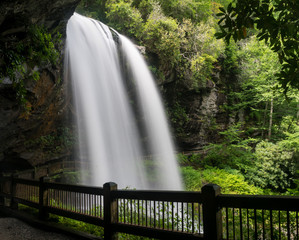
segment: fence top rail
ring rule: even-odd
[[[202,196],[201,192],[197,192],[175,191],[161,191],[141,190],[116,190],[111,192],[112,198],[123,199],[145,200],[154,201],[158,201],[177,202],[200,203],[202,203]]]
[[[0,182],[9,181],[11,180],[11,176],[1,176],[0,174]]]
[[[288,211],[299,211],[299,197],[295,196],[290,196],[256,195],[236,195],[226,194],[222,194],[217,196],[217,200],[220,207],[242,208],[251,209],[277,210]]]
[[[29,179],[17,178],[13,178],[13,180],[15,183],[27,185],[34,186],[39,186],[39,181],[37,180]]]
[[[82,185],[73,185],[69,184],[57,183],[44,182],[44,186],[46,189],[50,189],[61,190],[72,192],[83,193],[97,195],[103,195],[103,188],[99,187],[86,186]]]

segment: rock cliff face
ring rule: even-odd
[[[0,29],[1,37],[7,37],[13,34],[19,34],[25,31],[26,27],[32,24],[44,25],[46,28],[50,29],[55,27],[61,25],[65,26],[66,22],[73,13],[76,7],[79,2],[78,0],[51,0],[53,1],[41,0],[38,1],[34,0],[29,0],[25,1],[19,0],[2,0],[0,4]]]
[[[229,125],[231,123],[238,121],[237,117],[233,119],[229,117],[226,111],[224,110],[223,105],[227,104],[227,99],[225,91],[225,76],[221,72],[221,68],[216,66],[214,70],[213,81],[207,81],[206,86],[196,89],[188,88],[182,85],[178,86],[174,80],[172,83],[168,83],[163,87],[168,107],[170,107],[170,117],[175,138],[179,151],[185,152],[192,151],[199,152],[208,144],[217,142],[220,138],[219,132],[225,130]]]
[[[67,115],[69,98],[65,96],[65,89],[66,84],[63,80],[63,44],[64,40],[62,36],[62,43],[57,49],[61,56],[56,64],[43,64],[32,66],[27,65],[24,61],[23,66],[27,68],[33,68],[38,72],[40,77],[38,81],[25,77],[24,82],[24,87],[27,92],[26,96],[27,100],[28,111],[24,111],[24,109],[17,100],[17,92],[11,80],[7,77],[0,82],[0,172],[12,169],[20,169],[29,168],[45,162],[55,158],[60,158],[67,154],[62,138],[67,136],[67,130],[61,126]],[[23,1],[15,0],[1,0],[0,5],[0,65],[6,64],[4,56],[7,46],[15,45],[19,42],[24,42],[28,37],[28,27],[32,25],[42,26],[49,32],[59,31],[64,36],[67,21],[73,13],[79,1],[77,0],[55,0],[51,1],[43,0],[38,1],[34,0]],[[52,148],[48,148],[51,144]]]

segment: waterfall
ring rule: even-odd
[[[67,36],[65,58],[65,76],[71,80],[76,111],[79,140],[79,154],[82,161],[88,161],[89,168],[88,183],[100,187],[103,183],[112,181],[118,184],[119,188],[156,189],[178,190],[182,189],[180,176],[176,160],[175,153],[166,118],[157,88],[145,62],[133,43],[122,35],[116,34],[117,44],[108,26],[100,22],[75,13],[67,23]],[[144,157],[150,154],[150,158]]]

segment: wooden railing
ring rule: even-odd
[[[298,219],[299,197],[279,196],[258,196],[236,195],[220,195],[218,198],[218,206],[223,209],[224,231],[224,236],[228,239],[299,239],[298,229]]]
[[[46,220],[50,213],[82,221],[104,227],[104,239],[116,239],[118,232],[160,239],[218,239],[294,239],[299,240],[298,228],[299,197],[263,196],[233,195],[221,195],[219,186],[211,184],[205,185],[200,192],[118,190],[116,183],[106,183],[102,188],[46,182],[44,177],[39,180],[31,180],[12,177],[2,177],[0,187],[0,202],[4,205],[16,209],[19,203],[39,209],[39,219]]]

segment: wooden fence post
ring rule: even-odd
[[[33,179],[34,181],[36,174],[35,170],[36,172],[35,168],[34,168],[31,173],[31,179]]]
[[[46,220],[48,218],[49,214],[47,212],[45,207],[47,206],[48,202],[48,191],[45,187],[44,185],[45,177],[40,177],[39,182],[39,219],[42,220]]]
[[[208,184],[203,186],[201,190],[203,198],[203,219],[204,235],[204,239],[211,240],[218,240],[222,239],[222,212],[220,208],[218,206],[216,198],[221,192],[220,193],[220,188],[218,185],[212,184]]]
[[[4,193],[4,178],[3,173],[0,173],[0,193]],[[0,196],[0,205],[1,205],[5,206],[4,205],[5,200],[4,202],[4,196]]]
[[[18,205],[14,200],[15,195],[16,197],[16,185],[15,181],[14,174],[11,174],[11,179],[10,192],[11,196],[10,201],[10,208],[14,209],[18,209]]]
[[[116,240],[117,238],[117,234],[113,229],[111,224],[115,222],[117,222],[117,200],[112,198],[111,193],[112,190],[117,190],[117,184],[116,184],[112,182],[108,182],[103,185],[104,193],[104,239],[107,240]]]

